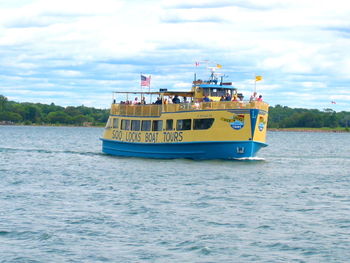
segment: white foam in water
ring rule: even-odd
[[[244,157],[242,158],[235,158],[234,160],[250,161],[265,161],[265,158],[259,157]]]

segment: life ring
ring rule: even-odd
[[[180,104],[179,107],[179,109],[184,109],[185,108],[184,104]]]

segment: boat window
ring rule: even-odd
[[[226,94],[225,89],[221,88],[213,88],[215,89],[211,89],[210,92],[210,96],[217,97],[225,96]]]
[[[166,130],[169,130],[167,131],[172,130],[173,130],[173,120],[171,119],[167,119],[166,122]]]
[[[113,121],[113,128],[116,129],[119,127],[119,119],[118,118],[114,118]]]
[[[203,96],[210,96],[210,90],[208,88],[204,88],[203,91]]]
[[[141,130],[144,131],[150,131],[151,129],[151,121],[149,120],[142,120]]]
[[[207,118],[203,119],[194,119],[194,130],[200,130],[209,129],[212,125],[214,121],[214,118]]]
[[[121,129],[124,130],[130,130],[130,120],[126,120],[124,119],[122,120],[121,121]]]
[[[230,89],[226,89],[226,93],[230,94],[232,97],[232,90]]]
[[[141,122],[140,120],[132,120],[131,123],[131,130],[134,131],[138,131],[140,130],[140,126]]]
[[[109,118],[106,124],[105,128],[111,128],[112,126],[112,118],[109,117]]]
[[[181,120],[177,120],[177,130],[191,130],[191,119],[183,119]]]
[[[154,120],[153,123],[152,127],[152,131],[161,131],[162,129],[162,120]]]

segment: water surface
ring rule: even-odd
[[[114,157],[102,154],[100,138],[103,129],[96,128],[33,127],[0,126],[0,262],[349,262],[350,254],[350,146],[350,134],[289,132],[268,132],[268,146],[260,151],[258,161],[222,161],[162,160]]]

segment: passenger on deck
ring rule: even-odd
[[[257,97],[256,98],[257,94],[255,91],[252,96],[250,98],[250,102],[254,101],[258,98]]]
[[[141,102],[141,104],[146,104],[145,97],[142,97]]]
[[[203,99],[203,102],[210,102],[210,99],[205,95]]]
[[[133,105],[139,104],[138,100],[138,96],[137,98],[136,96],[133,102]]]
[[[263,95],[259,95],[259,98],[258,96],[257,101],[263,101],[262,96]]]
[[[225,99],[227,101],[231,101],[232,98],[230,94],[228,93],[227,92]]]
[[[225,101],[225,97],[223,96],[221,96],[220,101]]]
[[[157,99],[155,103],[156,104],[162,104],[162,101],[160,97],[157,97]]]
[[[172,101],[174,104],[179,104],[180,102],[180,98],[179,100],[178,95],[175,95],[175,96]]]

